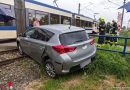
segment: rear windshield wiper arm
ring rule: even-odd
[[[84,40],[77,40],[79,41],[75,41],[74,43],[82,42]]]

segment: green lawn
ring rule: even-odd
[[[59,78],[55,79],[47,79],[46,82],[43,78],[42,84],[38,90],[118,90],[115,88],[124,87],[130,87],[130,56],[128,55],[124,56],[118,53],[114,53],[102,51],[97,51],[97,55],[93,62],[90,65],[86,66],[85,73],[83,70],[73,73],[61,76]]]
[[[28,90],[129,90],[130,90],[129,86],[130,88],[130,55],[127,55],[123,56],[122,54],[109,52],[101,51],[97,51],[97,55],[96,55],[95,59],[92,60],[93,62],[87,66],[86,66],[84,71],[82,70],[69,74],[64,75],[59,77],[60,78],[53,79],[49,78],[45,80],[44,76],[46,75],[42,74],[41,80],[42,81],[35,85],[34,84],[30,87],[33,88]],[[106,47],[104,48],[114,49],[115,47],[103,46],[100,48]],[[120,47],[116,47],[118,50],[122,49]],[[125,88],[126,86],[128,88],[126,89]],[[120,89],[123,87],[124,89]],[[39,84],[41,85],[38,85]]]

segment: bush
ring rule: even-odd
[[[101,51],[97,51],[97,55],[94,62],[86,67],[87,68],[86,70],[88,74],[98,73],[99,74],[107,74],[116,75],[118,79],[119,78],[126,78],[124,77],[128,76],[130,70],[128,62],[129,64],[130,62],[129,60],[129,62],[125,59],[130,58],[128,55],[127,58],[123,57],[122,55],[118,53],[114,53]]]

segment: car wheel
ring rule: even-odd
[[[45,64],[45,69],[46,73],[49,77],[54,78],[57,76],[55,70],[55,69],[52,63],[48,61],[46,61]]]
[[[20,54],[20,55],[24,55],[24,53],[23,52],[20,44],[18,44],[18,50]]]

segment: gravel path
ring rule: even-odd
[[[40,78],[40,68],[38,64],[31,59],[29,58],[26,58],[22,59],[11,64],[4,66],[0,67],[0,83],[1,83],[7,86],[7,82],[10,81],[14,82],[13,83],[13,87],[16,89],[14,90],[24,90],[24,87],[30,83],[32,81]]]

